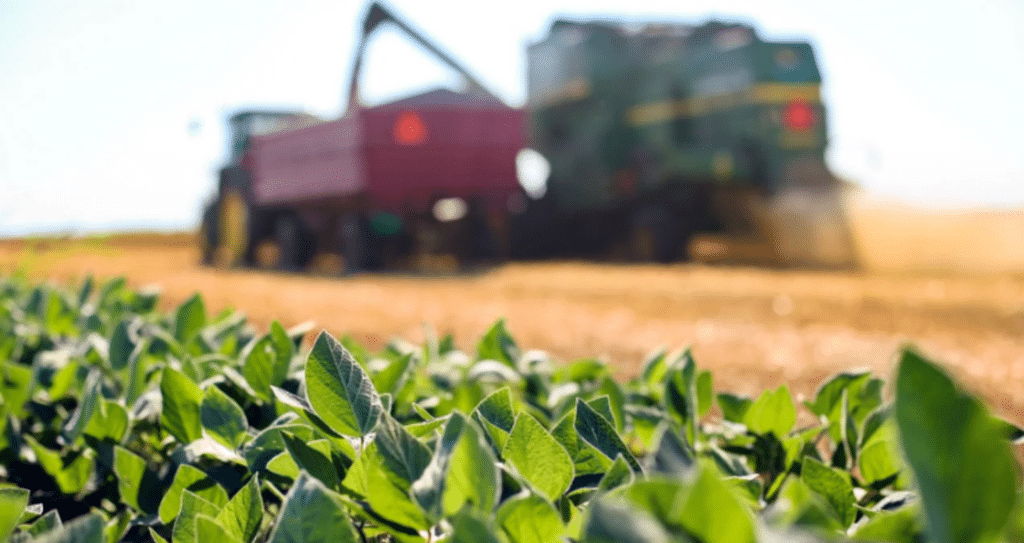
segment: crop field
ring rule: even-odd
[[[452,334],[460,347],[468,348],[500,317],[524,348],[545,350],[564,361],[593,356],[606,360],[622,379],[636,375],[646,355],[659,346],[672,350],[691,346],[700,365],[714,371],[718,385],[748,395],[786,382],[796,394],[809,397],[827,376],[846,369],[866,367],[883,376],[891,375],[898,346],[910,341],[938,361],[987,401],[993,411],[1015,422],[1024,422],[1024,293],[1024,275],[992,272],[973,274],[882,272],[824,272],[738,268],[712,268],[692,265],[652,266],[568,262],[512,264],[475,275],[445,276],[372,275],[346,278],[247,271],[220,271],[198,267],[192,235],[137,234],[101,238],[0,241],[0,274],[20,269],[33,277],[70,282],[89,274],[99,277],[126,276],[132,286],[159,285],[166,310],[200,290],[212,312],[229,307],[241,309],[263,331],[275,318],[288,327],[308,320],[338,336],[347,335],[375,350],[396,336],[418,344],[429,330],[439,335]]]

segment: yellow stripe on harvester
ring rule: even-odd
[[[627,120],[631,126],[642,126],[662,123],[676,118],[697,115],[744,105],[781,105],[796,100],[814,103],[820,103],[820,84],[798,84],[762,83],[740,92],[684,99],[660,101],[637,105],[627,111]]]

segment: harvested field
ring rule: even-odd
[[[1024,275],[1008,273],[967,276],[948,273],[818,272],[694,266],[635,266],[583,263],[514,264],[475,276],[441,277],[379,276],[340,278],[205,269],[198,266],[192,236],[182,235],[135,235],[75,240],[0,240],[0,275],[21,269],[32,276],[66,282],[90,273],[101,277],[126,275],[133,285],[159,284],[167,305],[179,303],[197,289],[204,293],[209,311],[231,306],[241,309],[261,328],[275,318],[287,326],[310,320],[338,335],[350,334],[375,349],[392,337],[422,341],[425,324],[442,334],[451,333],[465,350],[498,318],[503,316],[522,347],[548,350],[563,360],[596,355],[615,365],[623,377],[633,374],[650,349],[663,346],[674,349],[692,345],[699,366],[713,369],[717,386],[750,394],[785,381],[796,392],[810,395],[822,379],[840,370],[866,366],[887,377],[898,346],[911,341],[943,363],[988,400],[997,412],[1020,423],[1024,421]]]

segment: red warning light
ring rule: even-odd
[[[805,131],[813,127],[817,120],[815,111],[805,102],[799,101],[789,102],[789,104],[784,111],[783,118],[786,128],[797,131]]]
[[[425,124],[419,114],[414,111],[404,111],[396,119],[393,128],[393,136],[395,141],[402,145],[419,145],[424,143],[427,138],[427,132]]]

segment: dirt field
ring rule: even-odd
[[[137,235],[103,239],[54,241],[0,241],[0,275],[20,268],[35,276],[66,282],[88,273],[100,276],[127,275],[133,285],[161,285],[167,305],[179,303],[197,289],[203,292],[210,310],[231,306],[241,309],[261,328],[275,318],[287,326],[310,320],[336,334],[350,334],[375,348],[394,336],[420,342],[425,324],[442,333],[453,333],[461,347],[467,349],[494,320],[503,316],[522,347],[548,350],[563,360],[596,355],[614,364],[625,378],[635,372],[646,353],[661,345],[674,349],[692,345],[699,366],[714,369],[716,387],[749,393],[786,381],[795,392],[810,395],[825,377],[844,369],[868,367],[888,378],[898,346],[910,341],[942,362],[989,400],[995,412],[1021,423],[1024,417],[1024,275],[1008,273],[983,275],[807,272],[690,266],[633,266],[581,263],[516,264],[470,277],[418,277],[376,276],[337,278],[202,269],[196,265],[196,253],[190,235]]]

